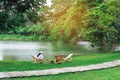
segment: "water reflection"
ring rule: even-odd
[[[3,57],[2,50],[0,50],[0,60],[3,60]]]
[[[2,46],[2,44],[0,44],[0,60],[3,60],[3,53],[1,48]]]
[[[61,44],[63,43],[59,42],[57,43],[43,42],[28,42],[12,41],[0,41],[0,60],[31,60],[31,56],[29,55],[38,55],[36,54],[40,51],[43,51],[44,52],[43,56],[44,55],[46,59],[53,59],[55,55],[59,54],[63,54],[66,55],[70,53],[78,54],[82,54],[80,55],[85,54],[91,53],[95,53],[98,51],[95,49],[90,47],[88,43],[84,42],[86,43],[77,43],[80,45]]]

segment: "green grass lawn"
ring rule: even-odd
[[[33,61],[0,61],[0,72],[7,71],[17,71],[32,70],[40,70],[44,69],[57,68],[65,67],[78,66],[87,65],[100,63],[114,60],[120,59],[120,51],[116,52],[106,53],[92,54],[81,56],[77,56],[73,57],[73,58],[71,62],[66,62],[62,64],[47,64],[43,63],[45,64],[39,64],[41,63],[35,64],[31,62]]]
[[[60,74],[56,75],[41,76],[35,77],[30,77],[16,78],[2,79],[3,80],[120,80],[120,67],[114,67],[116,68],[112,68],[100,70],[96,70],[83,72],[69,73]]]

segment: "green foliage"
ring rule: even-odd
[[[40,24],[36,24],[38,25],[33,25],[32,27],[28,29],[28,33],[29,32],[34,35],[37,36],[42,39],[46,39],[47,38],[49,33],[46,33],[49,31],[46,31],[50,28],[44,26]]]
[[[3,41],[8,40],[12,40],[19,41],[23,40],[24,41],[28,41],[33,40],[33,36],[24,36],[13,34],[8,34],[10,35],[6,34],[0,34],[0,40],[5,40]]]
[[[80,33],[83,31],[81,31],[83,27],[83,23],[81,22],[85,19],[83,19],[86,13],[87,9],[94,7],[102,3],[102,0],[73,0],[67,1],[67,3],[64,3],[57,5],[57,2],[60,2],[55,0],[55,4],[53,0],[53,5],[55,8],[56,9],[59,10],[57,13],[55,9],[55,11],[55,12],[52,13],[57,15],[53,15],[52,22],[53,20],[52,24],[53,23],[51,26],[51,32],[50,39],[53,40],[60,40],[64,42],[75,43],[77,41],[82,39],[82,35],[84,35]],[[60,9],[60,5],[62,5],[62,11],[61,9]],[[70,4],[70,6],[67,4],[68,3]],[[64,5],[66,4],[66,6],[63,6]],[[64,9],[64,14],[63,12]]]
[[[1,24],[0,29],[0,33],[14,33],[18,32],[15,30],[19,27],[24,26],[24,25],[28,20],[28,18],[30,22],[31,21],[35,23],[40,20],[37,19],[41,17],[42,16],[38,16],[38,13],[44,4],[45,2],[45,0],[0,0],[0,26]],[[31,14],[33,15],[28,15]]]
[[[87,6],[85,4],[81,4],[79,1],[79,4],[76,4],[74,1],[74,3],[66,12],[66,14],[64,14],[61,16],[60,16],[58,20],[53,23],[51,30],[51,34],[50,39],[56,40],[60,40],[64,42],[68,42],[73,43],[77,41],[79,37],[81,29],[81,26],[82,22],[81,24],[82,18],[82,16],[85,14]]]
[[[0,12],[0,26],[1,24],[0,29],[0,33],[16,33],[16,28],[20,26],[23,26],[25,21],[27,21],[22,17],[24,16],[19,15],[21,14],[15,13],[13,16],[11,13],[11,16],[8,12],[10,11],[3,11],[5,12]]]
[[[34,24],[30,26],[30,25],[27,26],[23,28],[18,28],[17,30],[18,34],[23,35],[29,36],[33,36],[33,40],[47,40],[47,38],[49,35],[49,27],[48,27],[43,24],[37,23],[39,24]]]
[[[40,9],[41,5],[42,7],[43,5],[44,4],[46,0],[1,0],[0,3],[1,3],[0,6],[1,6],[0,9],[5,10],[9,9],[14,10],[15,10],[19,13],[25,13],[27,11],[31,11],[31,10],[35,11],[39,9]]]
[[[103,1],[105,0],[76,0],[72,2],[70,7],[69,5],[69,8],[65,7],[67,6],[63,6],[66,11],[63,14],[62,11],[60,8],[54,6],[56,10],[56,7],[59,11],[54,17],[53,15],[52,22],[53,20],[51,27],[51,32],[50,39],[53,40],[60,40],[64,42],[68,42],[73,43],[77,41],[82,39],[85,40],[89,41],[93,44],[90,45],[98,47],[98,49],[107,51],[115,48],[115,44],[119,43],[120,37],[119,38],[120,32],[120,20],[119,16],[120,12],[120,8],[118,8],[119,6],[119,1],[115,0]],[[64,4],[68,5],[65,3],[62,4],[64,5]],[[58,1],[54,2],[57,3],[57,2]]]
[[[120,8],[118,8],[120,5],[119,6],[120,2],[117,0],[109,0],[111,1],[106,1],[103,3],[97,6],[92,8],[93,9],[90,9],[86,15],[84,22],[85,29],[83,31],[84,37],[92,43],[92,46],[96,46],[101,50],[112,50],[110,49],[115,47],[115,44],[119,43],[120,37],[119,38],[120,32],[120,15],[119,17],[120,12]]]

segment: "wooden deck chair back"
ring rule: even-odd
[[[39,61],[39,60],[36,56],[32,55],[31,56],[32,58],[34,63],[40,62]]]
[[[64,61],[69,60],[73,55],[73,53],[70,54],[64,58]]]

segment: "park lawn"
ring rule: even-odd
[[[1,79],[4,80],[119,80],[120,78],[120,67],[116,67],[112,68],[99,70],[96,70],[83,72],[69,73],[60,74],[54,75],[42,76],[34,77],[36,76],[29,77],[15,78]]]
[[[33,61],[0,61],[0,72],[7,71],[18,71],[33,70],[40,70],[54,68],[70,67],[75,66],[79,66],[86,65],[95,64],[99,63],[106,62],[114,60],[116,60],[120,59],[120,51],[116,51],[118,52],[108,52],[106,53],[92,54],[80,56],[74,56],[71,62],[66,62],[62,64],[63,63],[59,64],[45,64],[47,63],[39,64],[41,63],[35,64],[31,62]]]

